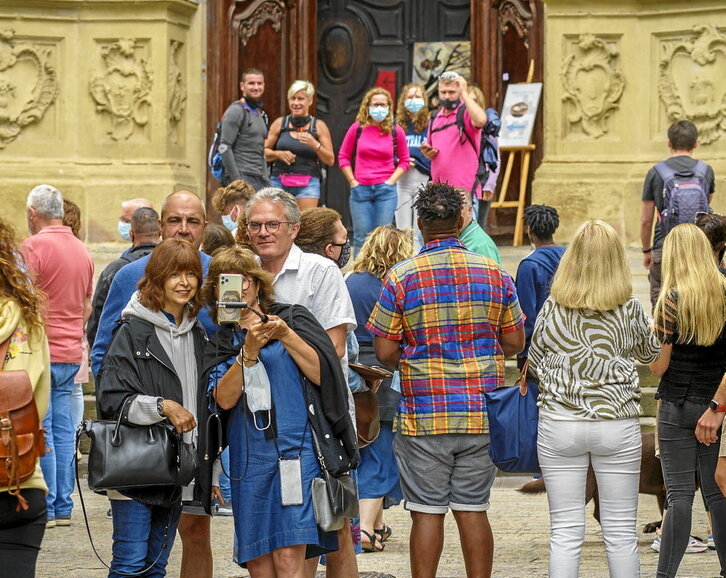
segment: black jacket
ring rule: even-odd
[[[116,420],[126,398],[140,394],[162,397],[183,404],[182,386],[170,360],[158,338],[153,324],[133,315],[125,318],[120,322],[104,360],[97,381],[97,412],[100,419]],[[123,494],[140,502],[152,505],[167,505],[179,500],[182,488],[171,489],[164,488],[149,488],[144,490],[124,491]],[[192,330],[196,355],[198,376],[202,374],[202,352],[207,339],[203,327],[197,322]],[[206,391],[199,388],[197,405],[201,412],[207,407]],[[203,423],[199,414],[196,422]]]

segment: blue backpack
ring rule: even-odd
[[[708,187],[706,177],[708,166],[705,162],[699,160],[691,170],[678,172],[672,168],[663,160],[654,167],[664,182],[663,193],[663,208],[660,213],[661,230],[664,236],[676,225],[684,223],[695,223],[697,212],[710,212],[708,200]]]

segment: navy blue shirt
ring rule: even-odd
[[[372,344],[374,336],[365,326],[376,302],[379,296],[382,285],[382,281],[370,273],[364,272],[362,273],[353,273],[347,277],[346,283],[354,308],[357,326],[354,332],[359,344]]]

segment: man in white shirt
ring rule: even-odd
[[[355,313],[342,274],[334,262],[319,255],[302,252],[294,243],[300,227],[300,210],[294,197],[280,188],[263,188],[249,202],[246,209],[246,220],[249,237],[255,253],[259,256],[264,270],[274,275],[275,296],[278,302],[303,305],[309,309],[328,334],[343,365],[344,375],[347,375],[346,335],[356,327]],[[328,576],[356,577],[358,573],[349,524],[338,531],[339,550],[326,556]],[[352,409],[353,405],[351,394],[349,402]]]

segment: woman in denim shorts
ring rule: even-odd
[[[265,142],[265,157],[268,162],[272,162],[271,177],[272,186],[283,189],[295,197],[301,210],[317,206],[320,195],[321,162],[329,167],[334,163],[335,157],[329,129],[323,121],[309,114],[315,92],[313,85],[306,80],[296,80],[291,85],[287,92],[290,114],[275,120],[272,124]]]

